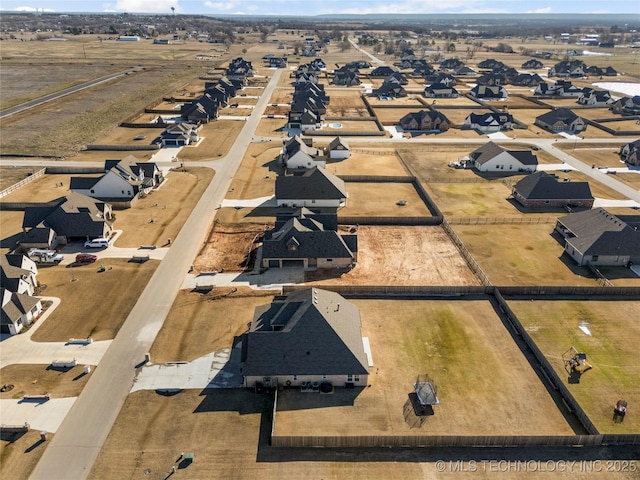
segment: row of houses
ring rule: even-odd
[[[229,100],[234,97],[243,89],[246,84],[246,77],[238,78],[222,78],[215,82],[206,82],[204,93],[199,97],[190,102],[184,103],[181,107],[180,114],[182,119],[187,122],[198,125],[207,123],[219,117],[219,109],[229,105]]]
[[[298,129],[302,131],[318,129],[322,127],[322,118],[326,113],[326,108],[330,101],[330,97],[324,92],[324,85],[317,83],[317,78],[313,80],[297,83],[296,82],[288,118],[287,127],[291,129]]]

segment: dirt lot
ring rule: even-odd
[[[563,252],[563,247],[551,234],[555,225],[550,224],[516,225],[453,225],[454,229],[475,259],[494,285],[572,285],[597,286],[596,281],[587,268],[575,266],[575,262]]]
[[[194,262],[196,272],[227,271],[243,271],[247,264],[247,254],[256,246],[252,243],[257,234],[263,233],[269,227],[273,227],[273,221],[269,224],[249,224],[241,226],[225,226],[215,223],[207,239],[201,248]]]
[[[0,394],[0,399],[20,399],[25,395],[43,395],[48,392],[52,398],[74,397],[79,395],[89,379],[91,374],[87,375],[83,374],[84,365],[78,365],[70,369],[54,369],[47,365],[8,365],[0,370],[0,376],[3,384],[14,384],[14,389]]]
[[[640,326],[637,321],[640,316],[640,305],[635,301],[509,301],[509,304],[566,385],[601,433],[640,433],[640,418],[636,415],[627,415],[623,423],[614,423],[612,419],[613,408],[617,400],[624,399],[631,405],[640,404],[640,385],[637,381],[640,371],[638,363],[634,360],[640,338]],[[573,345],[580,352],[587,352],[587,360],[594,367],[584,374],[578,384],[569,384],[561,355]],[[589,335],[577,327],[585,321]]]
[[[432,216],[427,207],[418,194],[413,184],[409,183],[363,183],[347,182],[346,187],[349,197],[346,207],[340,210],[340,216],[379,216],[402,217],[417,217]],[[401,200],[407,201],[403,207],[396,204]]]
[[[231,294],[231,288],[219,287],[206,294],[197,293],[185,290],[179,291],[169,314],[150,351],[152,357],[155,363],[174,361],[191,361],[215,351],[233,347],[234,337],[246,332],[248,323],[252,320],[255,307],[271,303],[275,291],[254,291],[248,288],[240,288]]]
[[[53,267],[40,269],[38,276],[39,283],[46,285],[42,295],[58,297],[62,299],[61,303],[42,326],[34,334],[32,338],[36,342],[66,341],[70,338],[86,338],[90,336],[97,340],[113,339],[158,265],[158,261],[149,261],[143,264],[131,263],[124,259],[107,259],[99,262],[108,269],[102,273],[98,272],[99,265],[95,264],[75,268]]]
[[[307,276],[306,280],[315,284],[364,285],[448,285],[478,285],[478,281],[469,270],[464,260],[441,227],[432,226],[422,227],[384,227],[360,226],[358,230],[358,261],[354,269],[337,278],[332,270],[311,272]]]
[[[124,231],[116,241],[118,247],[137,247],[141,245],[153,245],[164,244],[167,238],[176,238],[181,228],[214,176],[214,171],[208,168],[188,167],[186,173],[179,169],[169,173],[161,187],[145,197],[136,201],[132,208],[115,212],[116,216],[115,228]]]
[[[475,300],[444,301],[354,300],[360,309],[364,336],[369,338],[374,364],[369,377],[370,388],[363,389],[352,403],[340,405],[341,395],[333,399],[338,404],[329,408],[321,408],[324,398],[295,392],[280,395],[274,433],[282,435],[355,435],[397,434],[408,435],[468,435],[569,434],[573,433],[534,371],[521,353],[488,301]],[[434,406],[435,416],[419,417],[403,411],[408,402],[408,396],[417,377],[428,373],[436,386],[440,405]],[[316,408],[304,408],[307,402],[313,403]],[[525,410],[530,415],[518,415]],[[502,401],[495,402],[497,394]]]

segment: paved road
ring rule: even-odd
[[[349,41],[355,49],[362,53],[370,58],[372,62],[378,65],[385,65],[384,61],[379,59],[370,53],[363,49],[359,47],[359,46],[353,39],[349,38]]]
[[[265,108],[278,82],[282,70],[277,70],[227,156],[216,162],[216,175],[196,206],[134,307],[91,378],[45,451],[31,478],[36,479],[80,480],[87,477],[132,386],[136,372],[135,365],[139,364],[149,350],[166,317],[203,240],[206,236],[215,213],[215,207],[221,203],[248,147]]]
[[[0,111],[0,119],[5,118],[18,113],[57,99],[77,92],[111,80],[140,70],[140,67],[135,67],[127,70],[111,74],[71,87],[44,96],[7,109]]]

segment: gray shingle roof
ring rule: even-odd
[[[301,199],[347,199],[347,194],[344,181],[324,169],[318,168],[313,168],[305,171],[303,175],[281,176],[276,177],[275,190],[276,199],[294,200]]]
[[[480,164],[483,164],[493,159],[494,157],[503,152],[507,152],[510,154],[524,165],[538,165],[537,157],[529,151],[508,150],[503,148],[491,141],[471,152],[470,156],[474,161]]]
[[[269,306],[257,308],[250,330],[245,339],[243,374],[247,376],[368,374],[368,364],[362,342],[360,313],[357,307],[336,293],[312,288],[289,294],[285,299],[277,299]]]
[[[514,186],[514,190],[525,198],[532,200],[594,200],[588,182],[558,182],[556,177],[545,172],[538,172],[525,177]]]

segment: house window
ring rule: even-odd
[[[592,260],[593,262],[597,262],[599,258],[599,256],[598,255],[594,255],[593,257],[592,255]]]
[[[327,375],[325,373],[323,376],[322,374],[322,379],[325,380],[327,379]]]
[[[360,380],[360,379],[359,375],[354,375],[354,380],[355,382],[359,382]]]
[[[334,260],[330,259],[326,259],[327,262],[331,262]]]
[[[35,315],[36,314],[38,309],[37,310],[37,306],[34,306],[31,310],[30,314],[31,313],[33,315]]]
[[[351,374],[347,375],[347,382],[353,382],[353,376],[354,375]]]
[[[298,377],[297,375],[293,375],[293,381],[297,381]]]
[[[93,189],[91,189],[90,192],[90,193],[94,194],[92,193],[95,193],[95,190]]]
[[[124,194],[124,190],[123,191],[122,189],[121,194]]]

